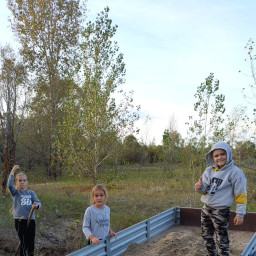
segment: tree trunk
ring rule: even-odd
[[[6,136],[6,138],[4,150],[4,167],[2,179],[2,193],[5,197],[7,193],[7,177],[11,170],[15,162],[16,148],[16,144],[13,139],[13,134]]]

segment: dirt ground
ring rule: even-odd
[[[203,256],[207,254],[203,241],[201,237],[200,228],[198,227],[184,226],[180,225],[174,227],[151,239],[147,242],[142,244],[132,244],[122,256]],[[242,253],[246,246],[253,236],[255,232],[233,231],[229,231],[230,245],[230,256],[238,256]]]
[[[206,251],[201,236],[199,227],[184,226],[180,225],[172,228],[152,238],[148,242],[141,244],[132,244],[122,256],[206,256]],[[35,256],[64,256],[79,248],[84,247],[80,245],[84,240],[84,238],[81,230],[81,226],[74,224],[73,220],[56,219],[56,223],[44,223],[43,228],[37,225],[36,232],[36,241],[35,246],[36,251]],[[14,229],[5,229],[0,231],[0,256],[13,256],[17,247],[18,239]],[[239,256],[255,233],[251,232],[230,231],[230,242],[231,256]]]
[[[63,256],[68,254],[84,246],[85,237],[82,233],[81,224],[77,225],[74,220],[58,218],[52,223],[48,222],[40,223],[36,222],[35,254],[37,256]],[[19,241],[16,233],[15,229],[9,229],[5,228],[5,229],[0,230],[0,256],[14,256]]]

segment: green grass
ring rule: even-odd
[[[5,228],[3,227],[8,227],[8,228],[13,226],[13,222],[11,218],[10,219],[11,213],[10,211],[12,207],[12,199],[9,193],[6,197],[1,197],[0,202],[0,229]]]
[[[247,210],[249,212],[256,212],[256,186],[255,188],[256,180],[256,171],[250,170],[244,170],[245,176],[246,174],[247,182],[247,190],[248,196],[247,194],[248,199]]]
[[[112,227],[118,231],[155,215],[174,206],[200,208],[202,205],[200,201],[200,195],[194,192],[194,185],[202,171],[198,170],[190,170],[178,167],[172,170],[166,171],[162,171],[160,167],[152,166],[143,167],[140,171],[132,166],[121,168],[119,172],[111,171],[105,172],[99,175],[99,182],[107,186],[109,193],[109,198],[107,203],[111,208],[111,219]],[[82,220],[84,211],[89,205],[90,194],[92,185],[90,180],[83,178],[69,178],[65,177],[54,183],[46,183],[42,185],[34,184],[34,188],[44,205],[44,216],[55,216],[78,219]],[[256,181],[256,172],[248,170],[245,171],[248,182],[248,211],[256,212],[255,199],[255,192],[254,185]]]

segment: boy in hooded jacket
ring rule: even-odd
[[[228,229],[230,213],[230,208],[236,202],[236,215],[234,219],[234,225],[240,225],[243,223],[243,219],[246,212],[247,195],[246,188],[246,178],[242,170],[237,167],[232,159],[232,152],[229,146],[226,142],[219,142],[214,144],[210,151],[206,154],[206,161],[209,165],[195,185],[195,190],[198,192],[203,194],[201,200],[204,204],[201,213],[201,224],[202,236],[205,241],[207,250],[209,256],[225,256],[229,255],[229,246]],[[214,236],[214,235],[216,235],[217,251]]]

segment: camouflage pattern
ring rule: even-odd
[[[205,242],[209,256],[229,256],[229,246],[228,229],[230,213],[230,208],[220,209],[215,209],[208,206],[204,205],[201,212],[201,224],[202,236]],[[215,245],[215,238],[217,240]],[[217,244],[217,251],[216,249],[216,245]]]

